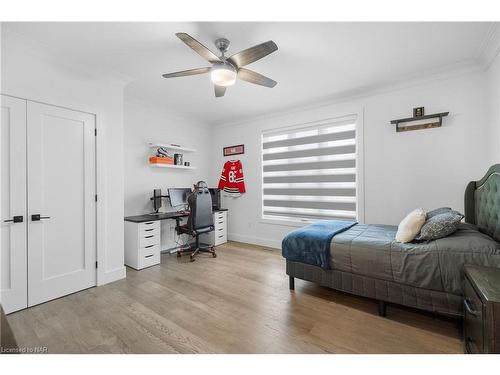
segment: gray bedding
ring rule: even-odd
[[[462,295],[462,277],[461,273],[463,264],[473,264],[500,267],[500,244],[488,236],[479,232],[473,225],[461,223],[457,231],[448,237],[423,243],[410,243],[404,244],[394,241],[397,227],[385,225],[373,225],[359,224],[342,233],[338,234],[332,239],[330,249],[330,265],[331,269],[393,282],[410,286],[459,295]]]

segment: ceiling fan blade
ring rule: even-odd
[[[267,87],[272,88],[276,86],[277,82],[271,79],[253,71],[245,68],[239,68],[237,77],[242,80],[255,84]]]
[[[175,35],[182,41],[191,48],[202,57],[208,61],[212,63],[221,62],[218,56],[217,56],[210,50],[191,36],[185,33],[176,33]]]
[[[217,97],[221,97],[224,96],[226,89],[226,87],[222,86],[214,85],[215,92],[215,96]]]
[[[270,54],[278,49],[277,45],[273,41],[269,41],[264,43],[260,44],[239,52],[231,56],[228,60],[234,64],[238,67],[242,67],[258,60]]]
[[[209,67],[206,67],[202,68],[198,68],[182,71],[171,73],[163,74],[162,77],[167,78],[179,77],[186,76],[201,74],[207,73],[209,72],[211,68]]]

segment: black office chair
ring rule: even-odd
[[[214,230],[214,224],[211,195],[206,183],[203,181],[199,181],[191,195],[188,198],[188,203],[190,212],[187,224],[181,226],[179,220],[177,220],[177,234],[188,234],[196,238],[194,252],[192,246],[188,249],[178,251],[176,256],[180,257],[183,253],[193,251],[190,255],[190,262],[194,261],[199,252],[210,252],[215,259],[216,255],[215,250],[213,245],[200,247],[199,234],[208,233]]]

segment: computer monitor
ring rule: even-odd
[[[191,193],[192,192],[190,188],[169,188],[168,190],[171,206],[174,207],[184,205],[188,204],[187,203],[187,199],[188,197]]]
[[[161,189],[154,189],[153,194],[153,208],[155,212],[158,212],[162,205],[161,197]]]
[[[212,202],[212,206],[214,210],[217,210],[221,208],[221,193],[220,189],[214,188],[209,188],[209,189],[211,196]]]

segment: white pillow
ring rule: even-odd
[[[411,242],[417,236],[426,220],[426,212],[421,208],[417,208],[411,212],[400,222],[396,236],[396,241],[403,243]]]

